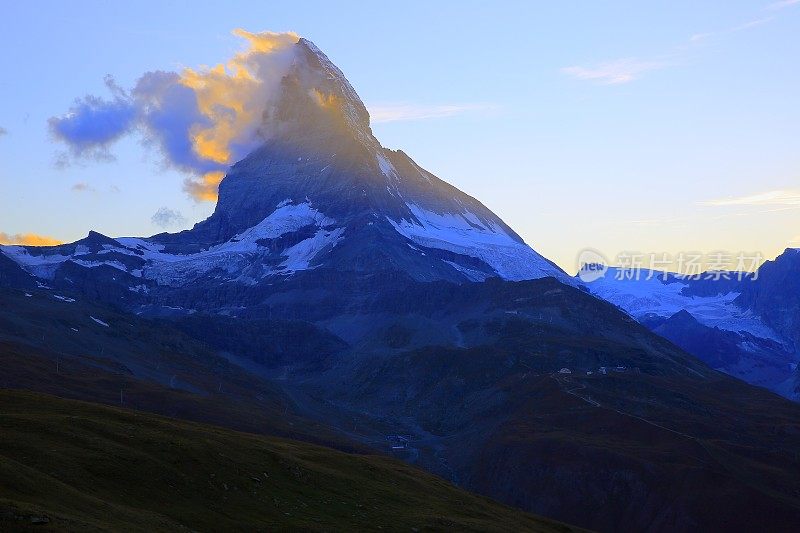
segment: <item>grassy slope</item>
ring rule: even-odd
[[[385,457],[352,455],[309,444],[242,433],[130,411],[26,392],[0,390],[0,530],[29,523],[32,516],[48,516],[49,522],[44,529],[117,530],[141,531],[190,529],[197,530],[388,530],[405,531],[433,529],[516,531],[566,531],[566,526],[517,511],[465,492],[436,477]]]
[[[546,281],[525,283],[527,295],[518,299],[508,286],[513,313],[487,311],[484,318],[458,323],[466,339],[479,338],[486,332],[494,335],[487,344],[473,347],[426,347],[364,365],[355,378],[344,381],[356,391],[344,391],[341,397],[392,421],[412,420],[439,439],[435,441],[408,425],[412,446],[418,448],[422,466],[444,475],[454,475],[461,486],[516,507],[600,531],[660,530],[725,531],[798,531],[800,517],[800,405],[713,370],[648,331],[606,303]],[[599,366],[626,366],[625,372],[597,373]],[[571,374],[558,374],[561,367],[573,369]],[[493,302],[491,294],[475,301]]]
[[[239,397],[229,394],[215,394],[201,395],[166,387],[122,373],[111,372],[91,365],[91,359],[66,356],[61,357],[57,373],[54,353],[28,346],[0,340],[0,388],[28,390],[68,398],[133,409],[186,420],[217,425],[244,432],[271,435],[310,442],[351,452],[365,452],[369,449],[346,438],[324,424],[297,416],[288,406],[284,406],[286,400],[265,397],[261,402],[254,398]]]
[[[681,382],[679,387],[669,383],[674,378],[624,374],[589,377],[576,375],[532,378],[524,387],[526,404],[519,406],[483,447],[470,489],[533,512],[568,520],[603,532],[631,529],[630,524],[655,531],[796,531],[800,518],[800,454],[800,419],[796,405],[759,388],[746,386],[724,376],[709,381]],[[548,487],[548,491],[530,490],[524,493],[518,487]]]
[[[297,415],[290,400],[272,383],[251,374],[229,362],[203,343],[193,339],[162,321],[148,320],[80,299],[67,303],[54,298],[53,291],[0,289],[0,387],[35,391],[62,397],[119,406],[254,433],[274,435],[311,442],[349,451],[363,451],[367,449],[343,437],[324,423],[312,421]],[[106,328],[90,318],[96,316],[110,325]],[[171,386],[170,376],[176,377],[176,386]]]

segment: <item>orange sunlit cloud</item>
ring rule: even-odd
[[[288,61],[270,56],[287,49],[298,42],[299,36],[293,32],[279,33],[268,32],[252,33],[237,28],[232,33],[249,41],[249,50],[238,53],[225,64],[198,70],[187,68],[182,73],[180,83],[194,91],[199,111],[208,120],[208,124],[197,124],[189,131],[193,149],[197,156],[204,160],[227,166],[243,155],[232,147],[251,144],[255,138],[269,100],[274,96],[276,86],[288,65]],[[196,199],[204,201],[215,201],[217,197],[216,189],[223,176],[221,171],[206,172],[196,180],[187,181],[187,189]]]
[[[0,231],[0,244],[9,245],[45,246],[52,246],[62,244],[63,241],[58,240],[48,236],[44,236],[31,233],[17,234],[8,234]]]
[[[232,33],[245,40],[246,47],[218,65],[184,69],[180,72],[151,71],[142,75],[132,90],[126,92],[110,76],[105,82],[113,98],[107,99],[89,95],[77,100],[67,113],[49,119],[51,131],[56,139],[68,145],[71,156],[108,160],[113,157],[108,149],[122,137],[137,132],[142,134],[147,142],[159,149],[166,165],[189,175],[184,188],[197,201],[215,201],[221,173],[270,137],[272,130],[271,114],[280,91],[281,82],[296,58],[296,45],[301,37],[292,32],[279,33],[269,32],[253,33],[238,28]]]
[[[198,201],[216,201],[218,196],[218,186],[226,174],[222,171],[212,171],[204,174],[198,179],[187,179],[185,183],[185,189]]]

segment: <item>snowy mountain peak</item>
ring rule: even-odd
[[[514,231],[482,203],[426,171],[404,153],[383,148],[370,129],[368,110],[341,71],[310,41],[299,38],[289,67],[282,75],[277,96],[263,113],[262,144],[230,168],[219,187],[218,202],[213,215],[190,230],[174,234],[160,234],[148,239],[111,239],[92,233],[88,238],[94,246],[65,245],[43,255],[17,251],[9,255],[25,268],[52,281],[62,269],[111,267],[129,273],[136,288],[142,279],[164,286],[177,287],[197,282],[258,284],[279,277],[326,268],[361,276],[379,272],[392,272],[419,280],[482,281],[492,277],[519,280],[553,276],[566,283],[575,283],[565,273],[531,249]],[[80,277],[71,271],[69,279]]]
[[[339,153],[339,157],[357,152],[361,149],[376,150],[380,147],[370,130],[368,111],[342,72],[310,41],[301,38],[295,45],[292,64],[281,80],[277,98],[274,104],[264,111],[264,137],[268,139],[275,138],[294,145],[302,145],[305,152],[330,155]]]
[[[301,38],[297,45],[303,52],[299,55],[304,59],[306,68],[303,73],[313,72],[317,74],[315,87],[311,89],[314,98],[320,106],[329,108],[334,107],[347,121],[349,126],[359,129],[369,130],[369,113],[354,89],[341,71],[330,61],[326,55],[309,40]],[[295,75],[302,75],[298,71]]]

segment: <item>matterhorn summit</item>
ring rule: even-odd
[[[3,253],[43,284],[75,283],[78,278],[85,287],[100,281],[117,286],[118,292],[141,305],[170,304],[175,289],[231,290],[230,286],[269,286],[293,276],[331,273],[365,276],[380,274],[420,281],[482,282],[490,278],[520,280],[553,277],[570,284],[564,272],[529,247],[513,230],[483,204],[420,167],[406,153],[383,148],[371,131],[368,111],[341,71],[311,42],[301,38],[295,43],[291,62],[261,120],[261,144],[229,169],[219,186],[218,202],[214,214],[188,231],[145,238],[106,238],[96,234],[75,243],[47,248],[3,247]]]

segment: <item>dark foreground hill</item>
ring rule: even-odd
[[[351,450],[368,448],[389,453],[475,492],[533,513],[600,531],[753,531],[795,531],[800,518],[800,405],[714,371],[609,304],[551,279],[513,283],[494,280],[473,284],[402,282],[329,283],[324,277],[284,283],[282,290],[315,292],[321,305],[301,307],[295,298],[273,306],[272,318],[255,305],[239,316],[212,318],[198,313],[180,320],[147,319],[117,311],[74,294],[75,301],[61,301],[67,293],[39,290],[2,292],[9,312],[0,312],[0,354],[3,366],[0,384],[117,405],[122,387],[124,407]],[[338,332],[346,345],[327,343],[334,351],[305,354],[290,365],[280,349],[267,358],[267,346],[291,348],[297,324],[307,324],[307,332]]]
[[[353,455],[299,442],[252,435],[140,413],[32,393],[0,390],[0,531],[38,525],[45,530],[177,531],[286,530],[341,531],[368,530],[399,531],[449,530],[468,531],[571,531],[570,527],[514,510],[458,489],[443,480],[392,459],[376,456]]]
[[[316,443],[346,451],[362,451],[367,450],[325,424],[297,416],[291,402],[277,385],[230,362],[205,344],[185,335],[166,322],[141,318],[101,305],[41,290],[19,291],[0,288],[0,387],[34,391],[62,397],[134,409],[186,420],[223,426],[239,431],[277,436]]]

